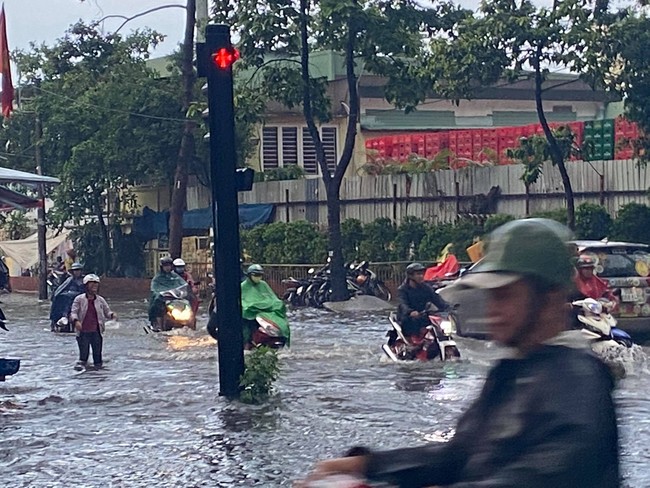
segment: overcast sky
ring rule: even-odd
[[[186,0],[83,0],[12,0],[4,0],[7,21],[7,36],[10,49],[20,48],[27,49],[30,42],[52,44],[57,39],[63,36],[68,27],[80,19],[86,21],[97,20],[109,15],[123,15],[129,17],[157,6],[173,4],[183,5]],[[156,51],[162,55],[173,51],[182,38],[184,26],[184,10],[177,8],[171,8],[149,14],[129,22],[127,31],[137,28],[150,27],[167,36],[166,40]],[[122,23],[123,19],[107,19],[104,24],[107,31],[113,31]]]

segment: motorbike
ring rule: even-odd
[[[68,275],[65,271],[60,271],[52,269],[48,275],[46,280],[47,284],[48,292],[48,297],[52,298],[54,297],[54,293],[59,286],[64,283]]]
[[[618,344],[628,348],[632,347],[634,343],[630,336],[624,331],[618,328],[616,319],[612,316],[611,311],[615,304],[607,300],[596,300],[592,298],[587,298],[581,300],[573,301],[572,304],[577,321],[577,326],[581,331],[585,337],[592,341],[592,348],[606,347],[614,344]]]
[[[189,297],[190,292],[189,285],[185,284],[176,288],[165,291],[159,294],[165,303],[165,311],[162,319],[162,323],[160,329],[163,331],[168,331],[177,328],[187,327],[194,330],[196,329],[196,319]]]
[[[357,264],[353,263],[348,266],[348,277],[352,280],[353,286],[358,287],[362,294],[374,296],[382,300],[389,301],[391,300],[392,296],[390,292],[383,282],[369,267],[369,262],[365,260]]]
[[[15,374],[19,371],[20,367],[20,359],[14,359],[0,358],[0,383],[6,380],[6,376],[10,376]],[[0,308],[0,326],[3,330],[8,331],[8,330],[5,324],[6,318],[4,313]]]
[[[415,360],[426,361],[437,359],[441,361],[458,360],[461,356],[453,336],[456,330],[455,320],[453,312],[436,311],[434,307],[430,307],[420,313],[427,316],[430,324],[423,328],[419,334],[407,338],[403,332],[402,328],[397,319],[397,314],[393,311],[389,317],[392,328],[387,334],[388,340],[382,347],[385,354],[394,362]]]
[[[266,346],[272,349],[279,349],[284,347],[287,343],[287,338],[281,329],[279,325],[272,321],[270,318],[258,315],[254,321],[248,320],[243,321],[250,327],[251,331],[250,340],[244,345],[245,349],[251,349],[262,346]]]
[[[50,314],[51,326],[51,332],[71,333],[75,331],[69,316],[74,299],[82,292],[75,288],[73,289],[68,289],[53,297]]]
[[[283,295],[282,300],[289,305],[296,307],[303,306],[305,305],[305,292],[311,283],[308,279],[298,279],[290,276],[288,279],[284,279],[281,283],[285,285],[286,289]]]

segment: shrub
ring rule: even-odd
[[[442,223],[429,226],[425,235],[421,241],[418,251],[419,259],[434,261],[446,245],[454,241],[454,225],[449,223]]]
[[[275,222],[264,226],[263,238],[264,246],[264,262],[268,263],[279,264],[286,263],[285,240],[287,224],[283,222]]]
[[[342,249],[345,262],[346,261],[352,261],[360,258],[359,253],[361,243],[363,239],[363,226],[360,220],[356,219],[346,219],[341,223],[342,243]]]
[[[613,230],[614,238],[622,240],[650,244],[650,227],[647,222],[650,222],[650,207],[642,204],[634,203],[630,203],[625,205],[620,209],[617,217],[614,223]]]
[[[507,214],[494,214],[487,218],[483,226],[483,234],[490,234],[494,230],[502,225],[515,219],[515,217],[511,215]]]
[[[567,226],[568,217],[567,216],[567,212],[565,208],[557,209],[537,212],[533,213],[530,217],[539,218],[545,218],[557,221]]]
[[[397,229],[395,240],[395,251],[396,259],[401,260],[410,260],[411,249],[413,245],[414,253],[417,258],[419,246],[426,233],[427,227],[427,223],[422,219],[412,216],[407,216]]]
[[[240,400],[245,403],[254,404],[260,404],[267,400],[273,392],[273,382],[278,378],[279,372],[278,359],[276,351],[265,346],[257,348],[245,357],[245,369],[240,379],[240,385],[242,389],[240,396]]]
[[[575,229],[576,237],[580,239],[592,239],[599,240],[605,238],[611,233],[613,221],[605,208],[599,205],[587,203],[582,203],[576,210],[576,218]]]
[[[362,258],[371,261],[389,261],[394,258],[393,243],[396,233],[396,228],[390,219],[386,218],[379,218],[374,221],[365,225],[363,229],[363,240],[360,245],[360,254]]]
[[[264,253],[265,249],[264,237],[265,225],[259,225],[250,229],[246,229],[240,230],[240,235],[242,251],[242,256],[246,262],[254,262],[261,263],[266,262]]]
[[[304,264],[318,262],[322,262],[325,260],[327,245],[325,236],[320,232],[315,225],[310,223],[305,220],[300,220],[286,224],[285,229],[285,237],[283,262],[288,263]]]

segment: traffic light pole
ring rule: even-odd
[[[210,140],[210,151],[214,241],[214,275],[216,279],[216,321],[217,325],[220,396],[237,397],[240,391],[240,378],[244,371],[240,278],[240,247],[235,142],[232,64],[220,67],[213,60],[214,55],[222,49],[232,49],[229,26],[225,25],[207,25],[206,30],[206,42],[197,52],[199,75],[207,75]]]

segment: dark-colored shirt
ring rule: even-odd
[[[88,297],[88,309],[82,323],[82,332],[95,332],[99,330],[99,323],[97,311],[95,307],[95,297]]]
[[[410,313],[414,311],[421,312],[425,310],[426,304],[430,302],[434,304],[438,309],[443,311],[448,309],[448,305],[442,297],[433,291],[431,287],[423,283],[416,286],[410,286],[408,280],[402,283],[398,289],[398,298],[399,302],[398,309],[398,320],[401,322],[408,317]]]
[[[612,395],[613,379],[609,370],[587,350],[548,344],[523,358],[502,360],[491,370],[480,396],[458,422],[454,438],[449,443],[374,453],[370,456],[367,473],[370,478],[386,480],[402,488],[415,488],[438,485],[460,488],[546,488],[616,488],[620,487],[616,416]]]

